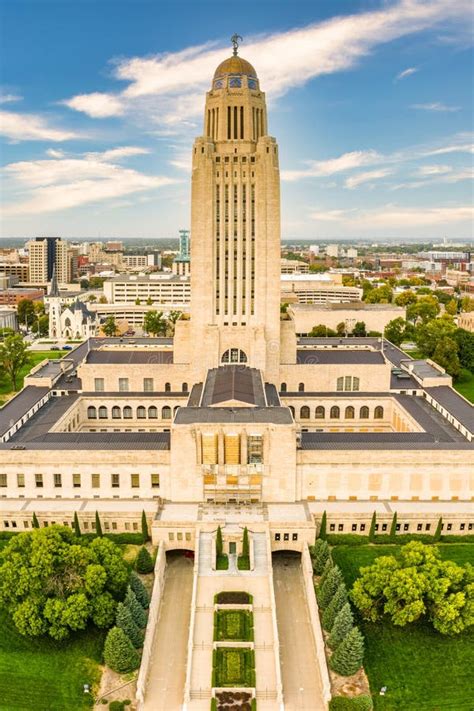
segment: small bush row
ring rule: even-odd
[[[367,695],[362,695],[354,697],[346,697],[338,696],[331,699],[329,703],[329,711],[372,711],[373,707],[373,703],[371,697]]]

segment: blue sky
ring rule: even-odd
[[[268,104],[270,132],[279,141],[282,179],[282,236],[313,239],[367,237],[455,239],[472,237],[472,15],[471,0],[293,0],[259,0],[225,3],[212,0],[0,0],[1,28],[0,106],[2,238],[47,234],[91,237],[170,237],[189,224],[191,141],[201,133],[204,100],[215,66],[230,53],[229,36],[236,31],[245,38],[239,53],[255,65]]]

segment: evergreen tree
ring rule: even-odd
[[[327,535],[326,531],[327,525],[327,516],[326,511],[324,511],[322,517],[320,526],[319,535],[318,537],[323,540],[326,540]]]
[[[122,629],[118,627],[114,627],[108,632],[104,647],[104,659],[106,664],[114,671],[121,673],[129,672],[136,669],[140,663],[140,658],[133,646],[130,640]]]
[[[339,586],[343,581],[342,573],[339,567],[335,565],[328,574],[323,584],[318,587],[318,593],[317,597],[320,606],[324,611],[330,603]]]
[[[143,545],[140,549],[135,562],[136,570],[140,573],[145,574],[153,572],[154,566],[153,560],[149,552]]]
[[[330,667],[337,673],[344,676],[349,676],[354,674],[362,667],[364,652],[364,639],[362,634],[357,627],[353,628],[338,646],[334,653],[329,660]]]
[[[148,525],[146,515],[144,510],[142,511],[141,524],[142,534],[143,538],[143,542],[147,542],[149,540],[149,536]]]
[[[390,539],[392,543],[396,542],[397,522],[397,513],[395,510],[393,517],[390,530]]]
[[[138,601],[137,597],[133,591],[130,586],[127,589],[127,593],[124,600],[124,605],[130,610],[132,618],[136,625],[140,628],[145,628],[147,620],[147,616],[143,608]]]
[[[244,529],[243,535],[242,552],[242,556],[247,557],[249,556],[249,543],[248,530],[246,526]]]
[[[216,537],[216,556],[218,557],[222,555],[223,551],[223,544],[221,527],[219,525],[217,530]]]
[[[341,642],[349,633],[353,627],[353,615],[351,609],[350,604],[346,603],[337,614],[328,639],[328,644],[331,649],[336,649]]]
[[[433,540],[436,542],[440,541],[440,540],[442,532],[443,521],[441,516],[438,521],[437,527],[433,537]]]
[[[38,519],[35,512],[33,512],[32,525],[33,528],[40,528]]]
[[[140,648],[143,644],[143,633],[134,622],[130,609],[120,602],[117,607],[116,618],[116,626],[122,629],[130,640],[135,648]]]
[[[138,601],[142,606],[146,610],[149,606],[149,596],[147,591],[143,583],[138,575],[133,571],[132,571],[130,579],[130,586],[136,596]]]
[[[327,561],[330,556],[330,550],[327,541],[322,539],[318,538],[313,549],[313,568],[316,575],[321,575],[323,571]]]
[[[334,566],[334,564],[331,556],[329,556],[326,562],[324,567],[318,584],[318,588],[321,588],[324,584],[330,572]]]
[[[76,538],[81,536],[81,531],[78,516],[76,511],[74,515],[73,527]]]
[[[374,510],[372,517],[369,533],[369,542],[373,543],[375,539],[376,529],[376,513]]]
[[[323,628],[327,631],[331,631],[336,617],[339,612],[342,608],[348,602],[347,591],[344,583],[341,583],[337,589],[325,611],[322,616],[322,622]]]
[[[98,512],[97,510],[95,513],[95,528],[96,534],[99,538],[103,536],[102,528]]]

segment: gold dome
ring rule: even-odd
[[[234,55],[223,61],[217,68],[214,75],[214,79],[228,75],[246,75],[254,78],[258,78],[256,72],[253,66],[246,60],[238,56]]]

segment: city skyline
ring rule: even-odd
[[[245,1],[209,26],[205,20],[217,5],[213,1],[192,5],[153,4],[122,2],[113,17],[109,2],[70,4],[23,2],[4,8],[4,58],[1,87],[2,173],[3,238],[56,234],[66,237],[167,238],[189,224],[190,150],[193,136],[202,132],[203,96],[213,67],[232,52],[228,37],[236,30],[245,37],[239,53],[254,64],[269,99],[269,131],[281,145],[282,199],[282,238],[333,239],[368,238],[469,239],[472,220],[472,174],[470,65],[467,60],[469,4],[463,0],[452,2],[339,2],[337,15],[331,2],[299,3],[293,8],[274,2],[270,19],[264,2],[252,7]],[[40,51],[24,54],[24,43]],[[20,25],[24,42],[17,42]],[[87,30],[88,42],[80,41]]]

